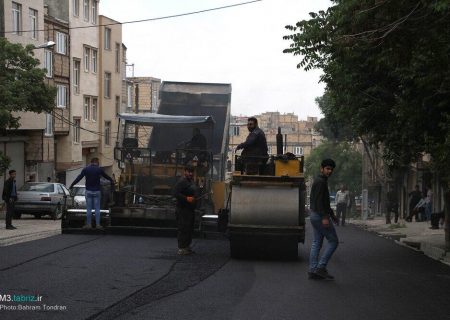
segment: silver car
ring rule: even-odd
[[[86,189],[84,185],[75,185],[71,190],[71,195],[73,196],[74,204],[74,208],[86,208],[86,202],[85,195]]]
[[[17,200],[14,211],[14,218],[19,219],[22,214],[31,214],[38,218],[39,218],[43,215],[49,215],[54,219],[60,219],[63,213],[67,208],[72,206],[73,200],[67,188],[63,184],[59,183],[35,182],[27,182],[17,192]]]

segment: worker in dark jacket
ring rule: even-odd
[[[243,149],[241,155],[247,174],[260,173],[268,159],[268,150],[266,138],[264,132],[258,127],[258,123],[256,117],[249,117],[248,120],[247,127],[250,133],[247,138],[246,141],[238,145],[236,149],[237,150]],[[248,171],[253,171],[251,172],[247,172]]]
[[[9,170],[9,178],[4,182],[4,186],[3,190],[2,197],[6,204],[6,214],[5,218],[6,222],[6,229],[11,230],[17,229],[12,224],[12,219],[14,212],[14,207],[17,200],[17,191],[15,177],[16,179],[16,170]]]
[[[320,168],[320,175],[314,181],[311,189],[310,198],[310,219],[313,229],[313,238],[310,255],[309,277],[313,279],[322,279],[331,280],[335,278],[329,274],[326,267],[330,259],[338,246],[338,238],[335,229],[331,220],[338,222],[330,205],[330,199],[327,181],[333,172],[336,163],[331,159],[326,159],[322,161]],[[328,242],[328,246],[319,261],[319,254],[325,237]]]
[[[99,167],[99,158],[92,158],[91,164],[83,169],[78,177],[74,180],[70,186],[70,190],[76,184],[77,184],[84,176],[86,180],[85,184],[86,190],[85,196],[86,200],[86,207],[87,211],[86,220],[86,225],[83,227],[89,229],[91,228],[91,223],[92,209],[95,209],[96,229],[102,229],[100,222],[101,189],[100,178],[101,176],[110,181],[112,190],[114,187],[114,180],[105,173],[101,167]]]
[[[192,241],[192,235],[194,227],[197,190],[197,188],[193,180],[194,170],[193,166],[185,166],[184,175],[177,183],[174,190],[174,195],[177,201],[176,210],[176,215],[178,232],[177,236],[178,240],[178,255],[187,255],[193,253],[193,252],[190,246]]]

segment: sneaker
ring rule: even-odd
[[[92,227],[93,226],[87,224],[83,226],[83,229],[91,229]]]
[[[328,273],[327,269],[322,267],[321,268],[317,268],[314,274],[320,277],[325,280],[334,280],[334,277]]]
[[[188,255],[192,253],[189,249],[183,248],[182,248],[178,250],[177,254],[180,255]]]
[[[12,225],[8,225],[10,226],[6,226],[6,229],[11,230],[13,230],[18,229]]]
[[[99,225],[97,225],[96,228],[96,230],[104,230],[103,226]]]

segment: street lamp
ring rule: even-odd
[[[56,43],[53,41],[49,41],[46,43],[42,44],[38,46],[35,46],[34,49],[49,48],[53,47]]]

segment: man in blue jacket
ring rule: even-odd
[[[78,177],[74,180],[70,186],[70,190],[76,184],[85,176],[86,181],[85,183],[86,191],[85,195],[86,201],[87,214],[86,225],[83,227],[88,229],[91,228],[91,222],[92,208],[95,208],[96,229],[102,229],[102,226],[100,224],[100,214],[101,192],[100,176],[105,178],[111,182],[111,189],[115,188],[114,187],[114,180],[105,173],[101,167],[99,167],[99,158],[92,158],[91,164],[83,169]]]

